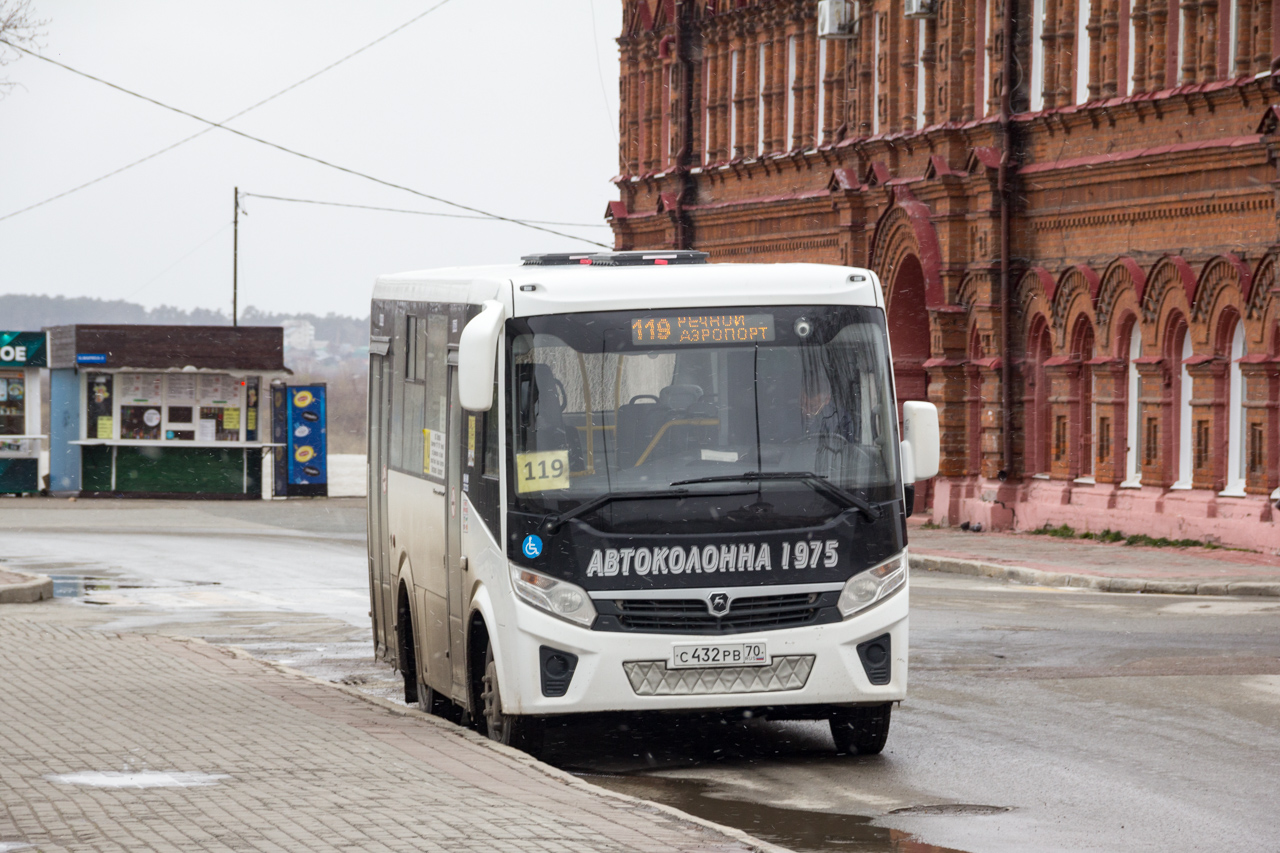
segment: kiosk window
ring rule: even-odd
[[[25,388],[23,374],[0,372],[0,435],[20,435],[25,433]]]
[[[120,439],[133,439],[154,440],[160,438],[161,418],[160,406],[133,405],[121,406],[121,420]]]
[[[258,441],[258,417],[260,381],[258,377],[249,377],[245,383],[245,440],[251,442]]]
[[[86,407],[86,437],[92,439],[115,439],[113,415],[113,377],[109,374],[88,374],[86,385],[87,392]]]

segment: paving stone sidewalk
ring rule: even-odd
[[[1280,556],[1225,549],[1132,546],[1025,533],[987,532],[973,533],[954,528],[929,529],[913,519],[908,530],[913,567],[1003,578],[1021,582],[1061,586],[1081,586],[1117,592],[1146,592],[1225,595],[1232,594],[1280,596]]]
[[[105,633],[60,626],[54,611],[42,623],[0,612],[0,850],[81,851],[609,851],[698,851],[724,853],[781,849],[646,802],[615,795],[460,729],[210,644],[155,635]],[[168,772],[166,787],[117,787],[122,777],[97,776],[97,784],[71,784],[51,777],[81,773],[129,773]],[[205,784],[182,774],[206,774]]]

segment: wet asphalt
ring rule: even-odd
[[[888,747],[880,757],[837,756],[825,724],[697,717],[600,716],[568,722],[550,731],[545,760],[608,788],[666,803],[799,851],[1280,850],[1273,819],[1280,807],[1280,600],[1130,595],[1023,587],[958,576],[918,573],[912,578],[911,677],[908,699],[896,710]],[[157,630],[241,645],[255,654],[389,698],[399,691],[395,674],[370,658],[362,500],[238,504],[125,502],[5,502],[0,512],[0,554],[11,567],[55,575],[61,596],[53,602],[5,607],[58,607],[74,622],[117,629]]]

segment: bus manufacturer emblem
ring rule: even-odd
[[[710,594],[709,601],[709,609],[714,614],[721,615],[728,611],[729,603],[729,599],[727,593],[721,592]]]
[[[536,535],[530,534],[523,539],[522,548],[522,552],[526,557],[531,559],[539,557],[543,548],[543,544],[541,538]]]

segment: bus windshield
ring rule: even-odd
[[[666,520],[726,519],[764,528],[810,523],[850,508],[901,500],[895,413],[884,314],[879,308],[844,306],[766,306],[758,307],[582,313],[516,319],[508,322],[508,403],[514,509],[532,513],[564,514],[591,502],[614,528],[628,519],[654,521],[658,495],[681,499],[681,512]]]

